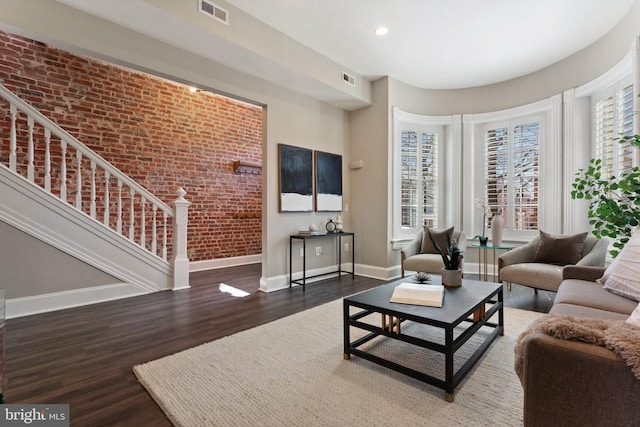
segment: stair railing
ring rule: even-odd
[[[77,209],[118,234],[167,262],[172,257],[174,269],[174,289],[188,287],[187,228],[188,207],[190,203],[184,199],[185,191],[178,188],[176,200],[172,203],[175,209],[169,206],[63,129],[5,87],[0,84],[0,96],[8,106],[9,115],[4,117],[0,127],[5,135],[8,127],[9,142],[3,137],[0,143],[0,163],[42,189]]]

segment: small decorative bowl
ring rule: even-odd
[[[422,283],[431,279],[431,276],[428,274],[424,272],[418,272],[417,274],[416,272],[415,279],[420,283]]]

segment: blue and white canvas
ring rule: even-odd
[[[313,211],[313,154],[312,150],[283,144],[279,144],[279,170],[280,212],[306,212]]]
[[[316,151],[316,211],[327,211],[338,212],[343,210],[342,165],[342,156],[335,154],[318,151]]]

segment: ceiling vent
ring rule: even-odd
[[[221,22],[228,25],[228,11],[220,7],[209,1],[205,0],[198,0],[199,6],[199,11],[204,14]]]
[[[355,77],[343,71],[342,74],[342,81],[350,85],[355,87],[356,84]]]

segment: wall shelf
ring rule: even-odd
[[[237,212],[233,214],[233,218],[236,219],[247,219],[262,218],[262,213],[260,212]]]
[[[262,164],[250,162],[246,161],[238,160],[233,162],[233,168],[234,172],[246,173],[255,174],[261,174]]]

